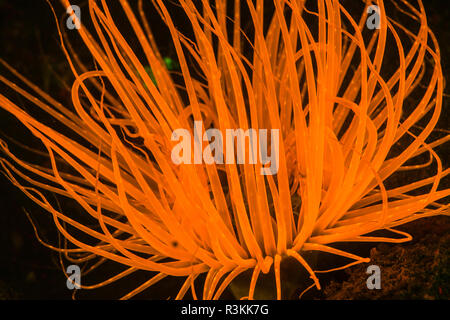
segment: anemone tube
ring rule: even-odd
[[[2,60],[1,65],[29,89],[24,89],[1,74],[0,81],[56,121],[42,121],[1,93],[0,107],[16,117],[42,145],[50,164],[45,166],[22,159],[1,142],[3,156],[0,161],[4,174],[29,197],[51,214],[59,231],[73,246],[69,248],[50,247],[81,263],[99,257],[127,266],[124,271],[98,284],[82,287],[93,289],[123,278],[138,270],[152,271],[155,275],[122,298],[129,299],[169,276],[185,278],[176,298],[181,300],[190,289],[196,299],[195,281],[204,274],[202,299],[218,299],[234,279],[249,269],[252,273],[246,299],[253,299],[260,274],[274,270],[277,300],[281,298],[280,264],[284,258],[291,257],[307,270],[318,290],[320,286],[316,273],[303,257],[305,252],[318,251],[346,257],[351,263],[334,270],[370,260],[332,247],[335,242],[385,242],[400,243],[410,240],[411,236],[394,228],[410,221],[435,215],[448,215],[450,189],[440,187],[441,180],[449,174],[434,148],[449,141],[449,135],[431,142],[425,142],[435,128],[441,112],[444,84],[437,41],[428,26],[424,6],[420,0],[414,6],[403,0],[394,3],[397,11],[415,24],[410,29],[388,16],[383,1],[374,1],[379,8],[380,28],[369,32],[367,26],[369,0],[362,6],[359,21],[337,0],[212,1],[179,0],[178,4],[188,21],[194,36],[189,38],[179,31],[166,2],[161,0],[139,1],[135,11],[126,0],[119,1],[144,55],[141,60],[118,28],[105,1],[89,0],[89,12],[93,30],[89,31],[83,24],[77,32],[95,62],[95,68],[86,67],[58,27],[62,48],[75,78],[71,91],[72,105],[65,107]],[[278,174],[260,175],[261,164],[226,164],[176,165],[171,161],[172,131],[184,127],[192,134],[194,121],[202,121],[205,129],[280,129]],[[168,29],[180,68],[176,76],[166,68],[145,14],[145,4],[154,6]],[[53,205],[45,191],[75,200],[97,224],[85,224]],[[401,170],[420,170],[434,164],[437,173],[411,183],[386,186],[386,181]],[[394,54],[396,69],[389,73],[384,71],[387,50]],[[242,30],[245,11],[252,30],[248,35]],[[413,159],[428,153],[431,161],[418,165]],[[393,236],[379,237],[370,234],[378,230],[389,230]],[[267,4],[273,7],[273,13],[268,19],[265,10]],[[419,99],[405,103],[408,97],[419,92]],[[61,0],[65,9],[71,5],[68,0]],[[398,142],[406,138],[412,141],[406,145]]]

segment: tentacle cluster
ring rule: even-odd
[[[168,2],[162,0],[140,1],[135,9],[125,0],[119,1],[140,46],[133,49],[119,29],[104,0],[89,0],[89,11],[93,29],[91,34],[84,25],[77,31],[97,66],[92,69],[83,64],[60,29],[61,44],[75,78],[71,90],[72,106],[64,106],[23,77],[2,59],[0,63],[30,89],[25,90],[0,74],[0,82],[24,97],[59,123],[42,121],[1,93],[0,107],[12,114],[42,143],[51,165],[45,166],[17,157],[3,141],[0,146],[5,156],[0,161],[4,172],[16,186],[52,215],[57,228],[75,248],[54,248],[69,255],[88,253],[76,261],[83,262],[99,256],[127,266],[126,270],[97,285],[84,287],[95,288],[113,282],[139,270],[156,272],[155,276],[124,297],[130,298],[168,276],[186,277],[176,298],[183,298],[189,289],[197,297],[194,284],[199,275],[205,274],[202,297],[206,299],[218,298],[231,282],[244,271],[253,270],[247,299],[253,298],[259,275],[274,270],[276,281],[276,297],[281,298],[280,265],[284,257],[292,257],[310,273],[316,287],[321,288],[316,273],[301,255],[308,250],[326,252],[352,259],[351,265],[369,260],[331,247],[332,243],[346,241],[370,241],[403,242],[411,237],[392,228],[416,219],[449,212],[448,204],[441,201],[450,195],[450,189],[440,188],[440,181],[449,174],[433,148],[449,140],[449,135],[430,143],[425,142],[435,127],[442,109],[443,81],[438,44],[427,24],[427,18],[421,0],[415,6],[404,0],[395,3],[396,10],[415,26],[408,28],[390,18],[381,0],[375,2],[379,9],[380,29],[368,30],[367,25],[369,0],[360,9],[357,21],[338,0],[254,0],[178,1],[192,31],[192,38],[183,34],[171,15]],[[202,121],[205,129],[280,129],[279,172],[273,176],[260,174],[261,164],[226,164],[176,165],[171,161],[172,131],[184,127],[193,134],[193,120]],[[174,75],[166,67],[144,12],[152,4],[168,29],[180,68]],[[49,191],[75,200],[96,223],[87,225],[52,205],[43,191]],[[402,170],[419,170],[432,164],[436,166],[435,175],[406,184],[386,184],[387,179]],[[416,164],[413,159],[428,152],[431,160],[424,165]],[[395,234],[391,237],[376,237],[369,234],[377,230],[389,230]],[[65,7],[71,6],[68,0],[61,0]],[[406,99],[419,94],[419,99]]]

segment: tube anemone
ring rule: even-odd
[[[139,270],[152,272],[154,276],[123,297],[131,298],[167,277],[180,277],[185,279],[175,298],[182,299],[191,288],[193,298],[218,299],[233,280],[247,270],[252,274],[245,299],[253,299],[261,273],[274,272],[277,300],[282,298],[281,261],[290,257],[309,273],[315,287],[321,288],[316,272],[305,259],[306,252],[324,252],[348,258],[350,262],[336,270],[370,260],[332,246],[338,242],[384,242],[401,243],[411,239],[410,235],[394,228],[414,220],[435,215],[448,215],[450,189],[442,186],[441,180],[449,174],[434,148],[448,141],[450,135],[431,142],[427,140],[435,128],[441,112],[444,84],[437,41],[428,26],[424,6],[420,0],[414,5],[402,0],[395,3],[393,9],[409,21],[408,27],[393,19],[382,1],[376,1],[379,23],[376,29],[368,29],[370,0],[362,3],[356,16],[337,0],[177,1],[178,5],[189,25],[190,35],[182,33],[166,1],[152,0],[132,8],[126,0],[119,1],[138,42],[136,48],[125,38],[105,1],[89,0],[90,28],[71,16],[81,27],[77,31],[95,66],[84,64],[65,37],[65,30],[58,28],[62,48],[75,79],[70,90],[72,104],[64,106],[21,75],[4,60],[0,61],[28,90],[0,74],[3,85],[28,100],[48,118],[44,120],[5,95],[0,93],[0,107],[16,117],[44,148],[33,151],[48,158],[47,165],[16,155],[2,140],[0,163],[6,176],[29,197],[52,215],[56,227],[73,247],[52,248],[81,263],[98,258],[116,262],[126,267],[124,271],[98,284],[84,287],[93,289],[122,279]],[[195,122],[202,122],[201,134],[212,127],[223,133],[230,129],[279,130],[279,143],[268,141],[280,158],[276,175],[261,175],[262,163],[222,163],[177,164],[172,161],[173,132],[182,127],[194,137]],[[180,71],[169,71],[145,15],[145,8],[152,5],[167,28]],[[75,200],[86,215],[81,219],[63,211],[49,200],[49,193]],[[406,184],[394,178],[402,171],[420,171],[435,165],[435,173]],[[202,274],[203,289],[199,295],[194,286]],[[429,153],[429,161],[422,165],[417,159]],[[375,236],[377,230],[388,231],[390,235]],[[61,0],[66,9],[72,4],[67,0]]]

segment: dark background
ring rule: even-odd
[[[66,287],[66,280],[58,260],[58,254],[46,248],[37,241],[34,231],[23,210],[25,208],[30,212],[42,237],[52,243],[57,244],[58,236],[49,215],[39,208],[9,182],[4,176],[0,174],[0,299],[70,299],[72,294]],[[0,0],[0,57],[8,62],[33,81],[40,85],[42,89],[61,101],[67,101],[68,97],[61,83],[61,79],[70,85],[71,77],[64,56],[61,51],[52,13],[45,0]],[[450,53],[450,4],[444,0],[425,0],[424,5],[427,11],[430,26],[437,36],[442,53],[442,62],[444,74],[448,80],[450,64],[448,57]],[[3,110],[0,114],[0,131],[11,136],[21,135],[22,128],[8,115]],[[448,129],[449,119],[448,111],[443,111],[439,127]],[[60,18],[65,12],[58,2],[53,2]],[[448,97],[444,98],[444,110],[448,110]],[[82,20],[88,20],[86,9],[82,14]],[[366,252],[371,248],[365,248]]]

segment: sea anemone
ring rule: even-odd
[[[394,20],[381,1],[365,1],[351,14],[339,0],[233,0],[179,0],[175,5],[162,0],[138,1],[135,9],[125,0],[119,1],[138,43],[128,42],[105,1],[89,0],[90,28],[83,24],[86,14],[79,20],[68,0],[60,0],[77,26],[78,33],[94,62],[89,66],[80,59],[81,49],[70,44],[63,28],[58,27],[62,49],[75,78],[70,91],[72,104],[64,106],[1,59],[1,65],[29,89],[25,89],[0,74],[6,92],[15,92],[33,104],[34,109],[28,109],[11,98],[18,95],[0,94],[0,107],[16,117],[44,147],[24,146],[33,153],[47,158],[47,163],[21,157],[1,141],[3,172],[15,186],[52,215],[56,227],[72,246],[51,247],[79,264],[97,259],[113,261],[126,267],[123,271],[98,284],[81,288],[95,288],[109,284],[140,270],[149,271],[151,277],[122,298],[130,298],[168,277],[181,277],[184,281],[176,295],[181,300],[190,289],[194,299],[198,296],[195,284],[202,283],[202,299],[217,299],[240,274],[250,271],[247,299],[253,299],[261,273],[274,272],[277,300],[282,298],[280,265],[288,256],[309,272],[314,287],[321,289],[317,273],[305,259],[306,252],[319,251],[347,258],[351,261],[335,270],[370,260],[332,246],[339,242],[384,242],[401,243],[411,239],[411,235],[393,228],[416,219],[449,213],[448,197],[450,192],[440,181],[449,173],[434,149],[450,139],[449,135],[427,142],[441,115],[444,84],[437,41],[428,26],[424,6],[420,0],[414,5],[404,0],[393,3],[392,8],[409,25]],[[172,162],[173,132],[182,127],[194,136],[194,123],[203,123],[200,134],[210,128],[279,130],[279,143],[269,138],[269,148],[279,156],[277,174],[261,174],[262,163],[222,163],[179,164]],[[150,4],[155,9],[168,31],[179,69],[169,71],[145,13]],[[49,193],[77,201],[85,216],[62,210],[49,197]],[[414,182],[396,178],[402,171],[421,172],[433,165],[436,169],[427,169],[428,176],[418,175]],[[180,9],[189,28],[184,33],[170,12]],[[430,161],[418,163],[428,153]]]

